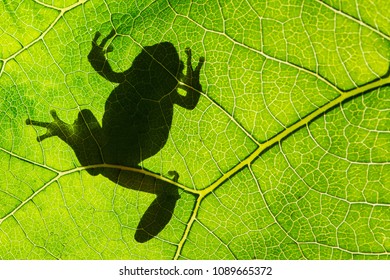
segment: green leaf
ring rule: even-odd
[[[383,0],[361,1],[191,1],[7,0],[0,3],[0,159],[0,259],[332,259],[390,259],[390,86],[389,66],[390,54],[390,2]],[[152,172],[119,166],[108,166],[114,170],[129,170],[179,186],[179,196],[172,217],[163,230],[147,242],[139,243],[134,238],[138,223],[156,196],[148,193],[127,189],[103,176],[91,176],[88,171],[93,167],[81,165],[72,148],[55,136],[39,142],[35,140],[45,129],[25,125],[26,118],[51,122],[50,110],[55,109],[64,122],[72,124],[81,110],[88,108],[101,123],[107,98],[117,85],[104,79],[95,72],[87,58],[96,31],[107,36],[114,27],[116,34],[111,43],[114,50],[107,56],[115,71],[126,71],[143,47],[166,41],[173,44],[184,62],[186,46],[191,48],[194,63],[203,55],[206,61],[201,71],[202,96],[194,111],[175,106],[172,125],[166,145],[154,156],[142,162],[142,167]],[[173,169],[181,176],[176,183],[168,173]]]

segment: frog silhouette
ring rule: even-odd
[[[105,55],[113,50],[112,46],[105,47],[107,43],[117,32],[113,31],[98,44],[101,35],[98,31],[92,41],[92,48],[88,56],[88,60],[96,72],[109,81],[119,84],[110,94],[105,104],[102,126],[90,110],[86,109],[81,110],[73,124],[66,123],[60,119],[55,110],[50,111],[53,122],[46,122],[27,119],[26,124],[46,128],[46,133],[37,137],[37,141],[42,141],[50,137],[56,136],[69,145],[74,151],[81,165],[91,167],[86,169],[92,176],[101,175],[124,187],[157,195],[139,222],[135,235],[136,242],[145,242],[157,235],[166,225],[170,221],[176,202],[180,197],[176,186],[141,172],[132,171],[131,168],[143,169],[138,165],[143,161],[159,152],[166,144],[172,123],[174,104],[190,110],[195,108],[199,100],[202,89],[199,80],[200,71],[205,59],[201,57],[194,70],[191,63],[192,57],[191,50],[187,47],[186,75],[183,74],[184,64],[180,59],[175,47],[169,42],[164,42],[144,47],[139,55],[137,55],[129,69],[122,72],[114,72]],[[170,171],[169,175],[173,176],[173,181],[177,181],[179,176],[176,171]],[[178,94],[178,88],[185,89],[186,95]]]

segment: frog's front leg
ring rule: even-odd
[[[183,89],[188,93],[184,96],[177,94],[174,99],[174,103],[187,109],[191,110],[195,108],[199,100],[202,89],[199,79],[200,79],[200,71],[205,61],[204,57],[200,57],[197,65],[194,71],[192,64],[192,53],[190,48],[186,48],[185,52],[187,56],[186,69],[186,74],[182,82],[183,83],[178,86]]]
[[[101,148],[103,140],[102,131],[100,125],[90,110],[82,110],[73,124],[66,123],[59,118],[55,110],[51,110],[51,114],[53,118],[53,122],[44,122],[35,120],[27,119],[26,124],[45,128],[47,129],[46,133],[37,137],[37,141],[40,142],[50,137],[57,136],[71,147],[74,151],[79,161],[82,166],[87,166],[104,163],[103,160]],[[86,169],[91,175],[96,175],[101,172],[97,169],[92,169]]]
[[[113,51],[113,46],[105,46],[110,39],[114,37],[116,33],[114,29],[109,33],[110,34],[103,38],[99,45],[97,42],[101,35],[100,32],[96,32],[96,33],[92,41],[92,47],[90,52],[88,55],[88,59],[91,65],[99,75],[112,82],[117,83],[121,83],[125,81],[126,77],[126,73],[120,73],[114,72],[109,63],[106,57],[106,54]]]

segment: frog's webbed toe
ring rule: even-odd
[[[199,81],[199,74],[202,67],[205,61],[205,58],[204,57],[200,57],[197,65],[194,71],[195,74],[196,72],[196,75],[198,78]]]
[[[204,56],[199,58],[197,66],[193,70],[192,61],[192,53],[191,49],[187,47],[185,50],[186,56],[187,54],[186,70],[186,74],[184,78],[184,83],[189,86],[195,89],[200,90],[201,90],[200,81],[199,82],[200,71],[205,61],[205,60]]]
[[[199,73],[205,61],[205,59],[204,57],[200,57],[198,61],[198,63],[195,69],[196,70],[193,70],[192,63],[192,52],[190,48],[188,46],[185,50],[185,52],[187,56],[187,75],[198,74],[198,78],[199,77]]]
[[[34,120],[33,120],[29,118],[26,120],[26,124],[29,125],[41,127],[48,129],[46,133],[37,137],[37,141],[40,142],[50,137],[55,136],[59,136],[63,134],[64,132],[64,128],[67,128],[68,124],[67,124],[61,120],[59,118],[55,110],[51,110],[50,113],[54,121],[52,122],[45,122]]]
[[[92,49],[89,55],[90,57],[91,58],[99,54],[99,57],[104,57],[105,54],[113,51],[113,48],[110,44],[107,48],[106,46],[107,42],[113,37],[115,36],[116,32],[113,28],[110,33],[110,34],[103,38],[100,44],[97,43],[98,39],[100,38],[101,34],[100,32],[96,32],[94,37],[92,41]]]

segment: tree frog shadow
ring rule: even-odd
[[[98,44],[100,35],[98,31],[92,41],[92,48],[88,56],[88,60],[96,72],[109,81],[119,84],[110,94],[105,104],[105,110],[101,126],[90,110],[81,110],[73,124],[69,124],[62,121],[54,110],[51,111],[53,122],[45,122],[27,119],[26,124],[46,128],[46,133],[37,137],[38,142],[50,137],[57,136],[72,148],[82,166],[100,165],[99,168],[89,168],[85,169],[93,176],[101,174],[117,184],[126,188],[155,194],[156,198],[151,204],[139,222],[135,235],[136,242],[145,242],[157,235],[167,225],[171,218],[177,201],[180,197],[176,186],[156,178],[124,168],[106,168],[102,164],[143,169],[138,165],[146,159],[154,155],[162,149],[167,141],[172,122],[174,103],[189,110],[196,108],[202,90],[199,80],[199,74],[204,61],[202,56],[194,70],[191,64],[192,57],[190,48],[186,49],[187,60],[185,67],[175,48],[170,42],[164,42],[144,47],[139,55],[137,55],[129,69],[121,73],[113,71],[106,57],[107,52],[112,51],[112,46],[105,46],[109,40],[117,34],[113,31]],[[172,181],[177,181],[179,175],[174,170],[169,173],[174,177]],[[177,90],[180,86],[186,91],[186,95],[179,94]],[[186,76],[182,73],[186,67]]]

